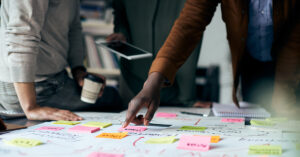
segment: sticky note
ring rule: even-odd
[[[206,130],[206,127],[192,126],[183,126],[179,129],[182,130],[187,130],[198,131],[202,131]]]
[[[300,143],[297,143],[296,146],[296,150],[300,150]]]
[[[36,129],[34,130],[43,130],[54,131],[58,131],[64,129],[64,127],[58,127],[48,126],[44,126]]]
[[[158,117],[171,118],[177,117],[177,114],[175,113],[171,113],[161,112],[157,112],[155,116]]]
[[[156,138],[151,138],[144,143],[151,144],[170,144],[175,142],[176,141],[175,136],[170,136],[166,137]]]
[[[112,123],[106,123],[100,122],[90,121],[92,122],[88,122],[84,124],[82,124],[83,126],[94,127],[105,128],[112,125]]]
[[[198,151],[208,151],[210,147],[211,136],[198,136],[188,135],[184,135],[180,138],[179,145],[178,143],[177,149],[193,150]]]
[[[65,121],[59,120],[61,121],[56,121],[51,124],[56,124],[69,125],[75,125],[80,123],[81,122],[73,121]]]
[[[284,122],[288,121],[288,118],[282,117],[274,117],[270,118],[267,118],[266,121],[275,122],[276,123],[280,122]]]
[[[251,155],[281,155],[282,153],[282,148],[281,146],[273,145],[251,145],[253,146],[249,146],[249,149],[248,154]]]
[[[124,154],[116,154],[106,153],[98,152],[94,152],[90,154],[86,157],[124,157]]]
[[[68,131],[75,132],[88,133],[92,133],[97,131],[101,129],[98,127],[90,127],[78,125],[76,126],[75,126],[71,128],[68,129]]]
[[[144,131],[148,128],[147,127],[135,126],[128,126],[125,128],[120,128],[119,131],[124,132],[132,132],[139,133]]]
[[[127,136],[128,133],[127,132],[124,132],[120,133],[103,133],[95,137],[100,138],[108,138],[117,139],[121,139]]]
[[[256,126],[273,126],[274,124],[274,123],[269,121],[263,120],[251,120],[250,123],[251,125]]]
[[[220,136],[211,136],[211,141],[209,142],[214,143],[218,143],[220,140]]]
[[[11,145],[21,147],[32,147],[42,144],[42,142],[38,140],[33,139],[21,138],[16,138],[10,141],[6,141],[5,143]]]
[[[242,118],[223,118],[222,117],[221,122],[235,123],[243,123],[244,121],[244,119]]]

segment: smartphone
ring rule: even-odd
[[[146,51],[132,45],[121,41],[103,42],[103,40],[101,41],[96,41],[96,45],[97,44],[107,49],[111,52],[116,53],[116,54],[129,60],[144,58],[152,57],[152,53]]]

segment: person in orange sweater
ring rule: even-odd
[[[300,110],[299,107],[294,108],[294,104],[299,104],[299,92],[297,93],[300,81],[300,12],[299,1],[294,0],[286,1],[273,0],[259,1],[254,0],[244,1],[210,0],[187,0],[179,18],[176,21],[167,39],[153,62],[147,79],[144,84],[143,89],[130,101],[126,118],[123,128],[131,122],[148,125],[159,105],[160,101],[159,94],[162,87],[172,85],[176,73],[178,69],[186,60],[200,39],[206,27],[210,22],[217,6],[221,2],[222,18],[226,25],[228,39],[231,52],[233,75],[233,87],[232,98],[236,105],[239,106],[236,94],[237,88],[241,78],[243,99],[252,103],[259,103],[264,101],[254,99],[263,95],[266,103],[271,104],[276,113],[287,116],[297,116]],[[149,109],[144,117],[135,115],[144,105]],[[273,95],[273,98],[269,97],[264,95]]]

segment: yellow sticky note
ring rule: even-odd
[[[90,121],[92,122],[88,122],[84,124],[82,124],[83,126],[94,127],[105,128],[112,125],[112,123],[106,123],[100,122]]]
[[[220,140],[220,136],[211,136],[211,143],[218,143]]]
[[[51,124],[57,124],[70,125],[75,125],[80,123],[81,122],[73,121],[68,121],[58,120],[60,121],[56,121]]]
[[[144,143],[151,144],[170,144],[175,142],[176,141],[175,136],[170,136],[166,137],[156,138],[151,138]]]
[[[270,118],[267,118],[266,121],[277,123],[284,122],[288,121],[288,118],[282,117],[274,117]]]
[[[300,143],[297,143],[296,146],[296,150],[300,150]]]
[[[274,124],[274,122],[272,122],[265,120],[251,120],[250,123],[251,125],[256,126],[273,126]]]
[[[124,132],[120,133],[102,133],[99,135],[95,137],[99,138],[108,138],[117,139],[121,139],[127,136],[128,132]]]
[[[33,139],[19,138],[15,138],[15,139],[8,141],[4,142],[7,144],[15,146],[24,147],[32,147],[42,144],[42,142],[38,140]]]
[[[249,149],[248,154],[251,155],[281,155],[282,153],[282,148],[281,146],[273,145],[253,145],[249,147]]]
[[[198,131],[202,131],[206,130],[206,127],[192,126],[183,126],[179,129],[182,130],[187,130]]]

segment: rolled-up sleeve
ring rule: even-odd
[[[5,27],[4,34],[5,49],[7,54],[7,63],[9,68],[10,76],[12,82],[34,82],[35,76],[36,62],[37,56],[39,52],[39,45],[41,38],[40,32],[43,27],[45,16],[48,6],[48,0],[6,0],[1,4],[7,6],[9,16],[7,26]]]
[[[86,52],[83,46],[83,42],[82,29],[79,12],[79,5],[80,5],[79,1],[77,1],[75,18],[71,26],[69,33],[69,43],[70,45],[68,53],[68,62],[71,68],[72,68],[83,65],[83,61],[85,57]]]

